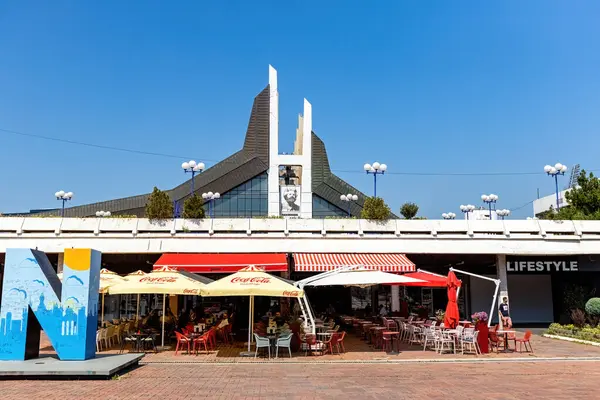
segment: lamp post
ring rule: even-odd
[[[109,217],[111,216],[111,212],[109,211],[98,211],[95,213],[96,217]]]
[[[381,164],[378,162],[376,162],[371,165],[372,164],[365,164],[364,167],[363,167],[367,174],[372,174],[374,178],[374,197],[377,197],[377,175],[383,175],[387,169],[387,165],[385,164]]]
[[[481,198],[483,202],[488,204],[489,208],[489,217],[491,221],[492,219],[492,204],[497,202],[498,198],[498,196],[494,194],[486,195],[485,194],[481,196]]]
[[[352,201],[356,201],[358,200],[358,196],[355,194],[349,194],[345,195],[341,195],[340,197],[340,200],[348,203],[348,209],[347,207],[348,217],[351,217],[351,212],[350,208],[351,204],[350,202]]]
[[[470,204],[468,205],[460,205],[460,209],[466,216],[467,221],[469,218],[469,213],[471,213],[475,208],[475,206]]]
[[[56,199],[62,201],[62,206],[61,217],[64,217],[65,207],[65,202],[71,200],[73,196],[73,192],[66,192],[62,190],[55,193],[55,195]]]
[[[456,218],[456,214],[452,212],[448,212],[450,213],[444,213],[442,214],[442,218],[446,220],[451,220]]]
[[[207,192],[209,193],[204,193],[203,192],[202,197],[204,200],[208,200],[209,204],[209,214],[210,218],[213,218],[213,210],[214,206],[213,205],[213,201],[220,198],[220,193]]]
[[[496,214],[504,220],[509,214],[510,216],[510,210],[506,209],[502,209],[500,210],[496,210]]]
[[[194,185],[194,178],[196,173],[199,173],[203,171],[205,167],[205,164],[201,162],[202,163],[196,163],[196,161],[192,160],[190,160],[190,161],[182,163],[182,165],[181,166],[185,173],[190,173],[192,174],[191,183],[191,190],[190,194],[193,195],[195,190]]]
[[[547,164],[544,168],[544,172],[546,172],[548,176],[554,177],[555,183],[556,197],[556,201],[557,211],[561,210],[560,209],[559,199],[558,178],[559,175],[564,175],[567,170],[567,166],[560,163],[556,163],[554,167]]]

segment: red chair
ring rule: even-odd
[[[201,346],[202,345],[204,345],[204,348],[207,353],[209,352],[208,344],[210,339],[209,338],[209,334],[211,333],[206,333],[204,334],[198,338],[194,339],[193,343],[194,345],[194,350],[197,356],[198,350]]]
[[[530,338],[531,340],[532,332],[528,329],[525,333],[523,338],[515,338],[510,340],[514,340],[515,344],[515,350],[516,348],[516,344],[519,343],[519,351],[522,352],[522,347],[524,344],[526,352],[527,351],[533,353],[533,347],[532,349]],[[527,344],[528,346],[529,344],[529,350],[528,348]]]
[[[345,353],[344,340],[346,333],[345,331],[340,332],[342,333],[338,333],[337,341],[335,342],[336,346],[338,349],[338,354],[340,351],[340,346],[341,348],[343,353]]]
[[[189,355],[190,351],[190,344],[192,343],[191,339],[183,335],[182,333],[175,331],[177,341],[175,353],[176,356],[179,350],[181,344],[182,348],[183,346],[187,346],[187,351]]]

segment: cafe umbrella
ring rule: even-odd
[[[250,348],[252,340],[253,322],[254,296],[260,296],[302,298],[304,295],[304,291],[294,286],[287,281],[279,277],[266,273],[263,269],[250,264],[249,266],[235,273],[213,282],[205,286],[202,290],[202,296],[249,296],[249,320],[248,343],[248,353],[250,353]]]
[[[109,287],[108,294],[163,294],[162,319],[162,331],[161,346],[164,347],[166,308],[166,295],[202,295],[203,288],[207,286],[198,279],[195,279],[174,269],[167,267],[162,267],[144,275],[128,276],[128,279],[116,285]]]

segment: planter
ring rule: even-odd
[[[477,338],[478,344],[482,354],[486,354],[489,353],[489,338],[488,340],[489,333],[489,329],[487,323],[488,322],[478,321],[475,326],[475,330],[479,332]]]

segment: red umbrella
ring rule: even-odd
[[[453,329],[458,326],[459,318],[459,313],[457,301],[457,290],[460,286],[460,282],[457,278],[453,271],[449,271],[447,279],[447,290],[448,302],[445,315],[444,322],[444,326],[447,328]]]
[[[432,287],[447,287],[447,278],[423,272],[414,272],[410,273],[404,274],[404,276],[413,278],[418,279],[425,282],[406,283],[398,284],[396,285],[407,286]]]

